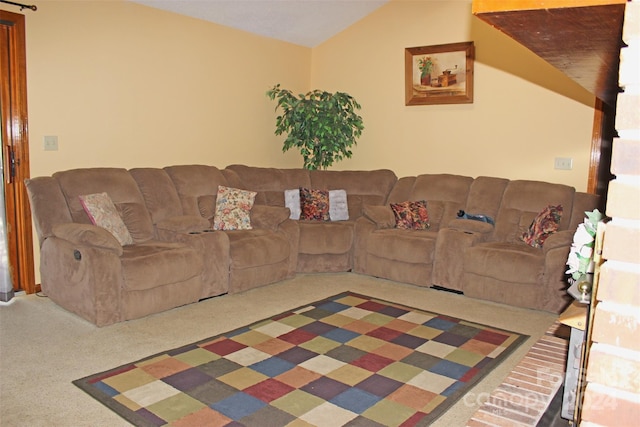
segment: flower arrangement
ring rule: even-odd
[[[597,224],[602,220],[603,216],[597,209],[591,212],[585,212],[586,216],[582,224],[579,225],[573,237],[573,241],[567,261],[567,265],[569,268],[566,273],[572,275],[569,280],[572,284],[579,280],[587,274],[593,272],[593,253],[597,228]]]
[[[432,68],[433,66],[433,62],[430,56],[426,56],[418,59],[418,68],[420,69],[422,76],[424,76],[431,73]]]

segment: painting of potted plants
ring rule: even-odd
[[[405,105],[446,104],[473,103],[473,87],[474,59],[475,51],[473,41],[439,45],[405,48]]]
[[[294,95],[290,90],[282,89],[278,83],[265,94],[272,100],[276,100],[276,110],[281,109],[282,114],[277,116],[275,134],[280,135],[286,132],[287,136],[282,147],[283,152],[295,147],[299,150],[303,158],[303,167],[307,169],[326,169],[335,162],[352,156],[351,147],[357,144],[357,140],[361,135],[364,128],[362,117],[355,112],[362,107],[351,95],[343,92],[332,93],[316,89],[304,94]]]

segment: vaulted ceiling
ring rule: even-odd
[[[340,32],[389,1],[390,0],[130,0],[136,3],[200,19],[303,46],[314,47]]]

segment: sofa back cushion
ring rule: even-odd
[[[136,182],[142,194],[153,223],[156,224],[166,219],[182,215],[182,206],[176,189],[171,179],[165,170],[160,168],[136,168],[129,171]]]
[[[585,212],[592,211],[597,208],[603,211],[603,207],[599,205],[601,201],[599,195],[580,192],[575,191],[572,212],[565,212],[565,216],[571,214],[571,221],[569,225],[569,230],[576,230],[579,224],[583,223],[586,217]]]
[[[438,231],[440,227],[445,226],[452,220],[456,218],[457,211],[464,208],[467,201],[470,188],[474,178],[459,175],[443,174],[425,174],[415,177],[400,178],[391,193],[388,202],[395,203],[424,200],[427,202],[427,210],[432,231]]]
[[[563,213],[559,224],[558,231],[567,230],[571,221],[571,215],[575,191],[573,187],[561,184],[555,184],[538,181],[517,180],[509,182],[505,190],[496,219],[496,224],[492,240],[514,243],[520,243],[524,244],[520,238],[529,227],[538,214],[549,205],[562,205]]]
[[[57,172],[52,175],[58,182],[66,200],[73,222],[90,224],[91,220],[81,204],[79,196],[105,192],[113,202],[122,218],[135,243],[146,241],[154,237],[153,225],[149,213],[146,208],[144,199],[134,179],[127,170],[119,168],[86,168]]]
[[[509,182],[508,179],[482,176],[475,178],[470,187],[469,193],[464,210],[469,214],[481,214],[490,217],[495,220],[499,210],[504,192]]]
[[[284,193],[285,190],[297,189],[301,187],[310,188],[311,183],[308,170],[304,169],[288,169],[257,167],[236,164],[227,166],[226,170],[230,170],[236,173],[246,189],[258,192],[256,199],[256,204],[265,204],[271,206],[285,206]]]
[[[211,213],[215,212],[215,207],[216,195],[218,191],[218,186],[228,186],[228,182],[220,170],[214,166],[200,165],[179,165],[164,168],[174,185],[176,189],[182,208],[183,215],[206,216],[201,212],[205,211]]]
[[[64,224],[73,222],[68,206],[67,202],[58,182],[55,178],[44,176],[25,180],[25,184],[29,198],[31,210],[36,231],[40,246],[46,238],[53,236],[53,227],[58,224]]]
[[[397,181],[397,177],[394,172],[384,169],[379,170],[363,171],[339,171],[313,170],[309,172],[312,188],[331,190],[346,190],[349,215],[349,219],[355,219],[363,215],[363,205],[381,205],[385,203],[389,193]]]
[[[396,203],[400,203],[405,201],[409,201],[413,187],[415,183],[416,177],[414,176],[406,176],[398,179],[394,185],[387,198],[385,204]]]

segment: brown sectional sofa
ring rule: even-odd
[[[398,179],[392,171],[315,171],[230,165],[224,169],[205,165],[181,165],[162,168],[94,168],[65,171],[26,181],[40,247],[40,270],[43,291],[57,304],[99,326],[132,319],[218,295],[243,291],[292,277],[297,273],[350,271],[422,286],[436,285],[461,292],[469,296],[523,307],[558,312],[566,305],[564,267],[574,231],[584,217],[584,212],[597,208],[598,198],[561,184],[442,174],[428,174]],[[283,191],[301,187],[347,191],[349,219],[344,221],[311,221],[290,219]],[[250,211],[252,230],[213,231],[212,226],[218,185],[256,191],[255,204]],[[111,197],[134,242],[123,246],[107,231],[92,224],[78,199],[80,195],[105,192]],[[558,231],[548,238],[542,249],[533,248],[517,239],[540,210],[550,204],[562,204],[564,211]],[[391,204],[410,200],[427,200],[430,226],[429,230],[404,230],[396,228]],[[458,210],[495,217],[495,225],[456,217]]]
[[[284,207],[284,191],[301,187],[331,190],[346,189],[348,196],[349,221],[298,221],[300,236],[296,271],[301,273],[322,272],[343,272],[352,270],[355,249],[354,242],[356,238],[356,220],[361,217],[365,205],[383,205],[387,198],[397,179],[395,174],[388,170],[360,171],[310,171],[303,169],[284,169],[252,167],[241,165],[230,165],[226,169],[235,173],[239,182],[247,188],[258,192],[255,203]]]

